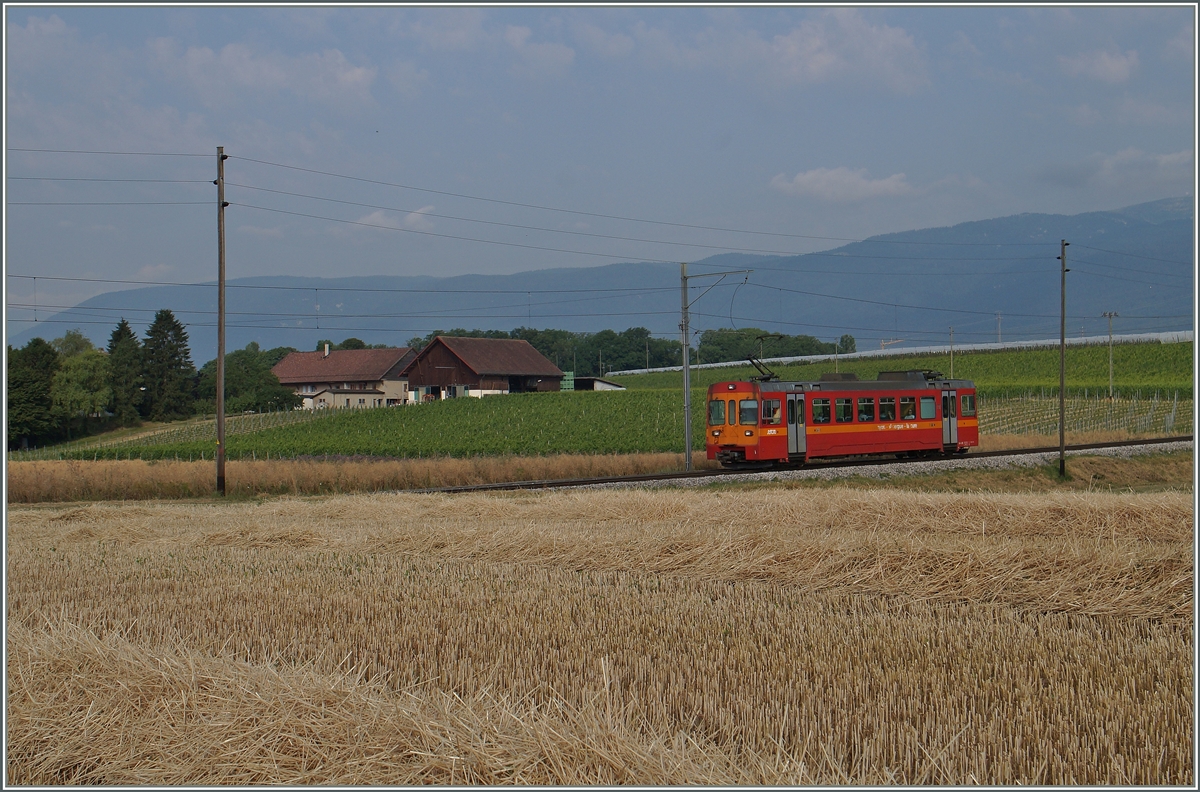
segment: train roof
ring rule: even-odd
[[[824,373],[819,380],[801,381],[783,381],[777,380],[753,381],[763,391],[859,391],[913,389],[974,389],[974,381],[945,377],[941,372],[917,370],[903,371],[880,372],[876,380],[859,380],[855,374]],[[725,381],[713,385],[729,385],[739,381]]]

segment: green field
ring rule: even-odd
[[[973,380],[981,393],[996,396],[1010,396],[1043,392],[1057,396],[1059,373],[1059,352],[1056,348],[959,353],[954,354],[954,377]],[[1115,345],[1113,349],[1114,384],[1118,393],[1129,395],[1138,391],[1147,396],[1155,391],[1170,396],[1177,392],[1181,398],[1191,398],[1193,385],[1193,343],[1144,343]],[[1068,347],[1066,353],[1066,381],[1069,394],[1109,390],[1108,346]],[[920,356],[901,356],[839,360],[837,366],[838,372],[854,372],[861,379],[875,379],[880,371],[918,369],[939,371],[949,376],[951,370],[949,354]],[[682,376],[680,371],[611,377],[630,389],[680,389]],[[759,372],[747,365],[712,369],[692,369],[692,385],[698,388],[727,379],[743,379]],[[834,372],[835,363],[831,360],[801,365],[780,365],[770,367],[784,380],[816,380],[823,372]]]
[[[303,412],[231,418],[226,431],[228,459],[328,456],[407,457],[521,455],[572,453],[614,454],[683,451],[682,402],[679,372],[620,377],[628,391],[540,393],[449,400],[407,407],[366,410]],[[1118,346],[1114,356],[1120,395],[1114,403],[1107,402],[1107,347],[1087,347],[1068,351],[1069,391],[1068,431],[1192,432],[1192,344],[1143,344]],[[1057,425],[1057,352],[1053,350],[955,355],[955,376],[974,379],[983,395],[980,401],[981,431],[988,433],[1047,433]],[[215,448],[213,421],[184,424],[147,436],[114,442],[79,443],[26,453],[10,452],[10,460],[60,458],[93,459],[212,459]],[[692,394],[693,448],[703,449],[706,388],[710,382],[747,376],[753,369],[727,368],[697,371]],[[948,357],[915,357],[845,361],[838,368],[872,380],[880,369],[931,368],[949,373]],[[782,378],[816,379],[831,363],[777,368]]]

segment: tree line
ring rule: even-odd
[[[409,347],[419,350],[439,335],[525,340],[562,370],[574,372],[576,377],[601,376],[612,371],[677,366],[681,364],[682,346],[681,341],[651,337],[650,331],[642,326],[620,332],[605,330],[593,333],[519,327],[511,331],[454,329],[447,331],[436,330],[422,337],[414,337],[407,342]],[[745,360],[750,356],[775,357],[843,353],[855,351],[855,341],[852,335],[844,335],[836,342],[823,342],[812,336],[775,334],[756,328],[707,330],[702,332],[692,349],[691,362],[695,364]]]
[[[216,360],[196,369],[192,361],[185,328],[168,309],[158,311],[142,340],[123,317],[115,327],[105,348],[97,348],[76,328],[49,342],[36,337],[19,349],[8,346],[8,440],[10,448],[46,445],[117,427],[136,426],[143,421],[171,421],[216,412]],[[646,327],[592,333],[518,327],[511,331],[451,329],[409,339],[408,346],[419,351],[437,335],[525,340],[563,371],[573,371],[577,377],[600,376],[612,371],[680,365],[681,342],[653,337]],[[301,398],[280,383],[270,369],[296,348],[285,346],[264,350],[254,342],[226,355],[226,413],[290,409],[301,404]],[[845,334],[837,343],[822,342],[811,336],[770,334],[757,328],[704,330],[692,350],[693,364],[743,360],[750,356],[777,357],[855,351],[854,337]],[[316,350],[388,348],[352,337],[335,344],[330,338],[317,341]]]
[[[7,430],[9,447],[26,447],[75,438],[109,428],[138,425],[143,421],[170,421],[216,411],[216,359],[197,370],[192,362],[186,329],[168,309],[157,311],[144,339],[139,339],[125,319],[120,319],[104,349],[98,348],[76,328],[49,342],[38,336],[19,349],[8,346]],[[281,386],[270,368],[294,348],[284,347],[263,351],[253,341],[245,348],[226,355],[226,413],[238,413],[248,410],[289,409],[301,402],[292,390]]]

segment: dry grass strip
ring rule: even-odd
[[[500,482],[643,474],[682,470],[682,454],[653,454],[607,455],[572,454],[541,457],[496,457],[421,459],[319,461],[312,460],[228,461],[226,469],[228,495],[296,494],[301,495],[417,489]],[[213,495],[215,490],[214,462],[120,460],[100,461],[61,460],[55,461],[8,462],[8,502],[13,503],[180,498]],[[693,455],[696,468],[717,467],[701,454]]]

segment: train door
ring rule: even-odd
[[[788,445],[789,456],[803,456],[806,451],[806,443],[804,413],[805,400],[803,394],[787,394]]]
[[[943,391],[942,397],[943,431],[943,446],[957,446],[958,442],[957,409],[957,391]]]

